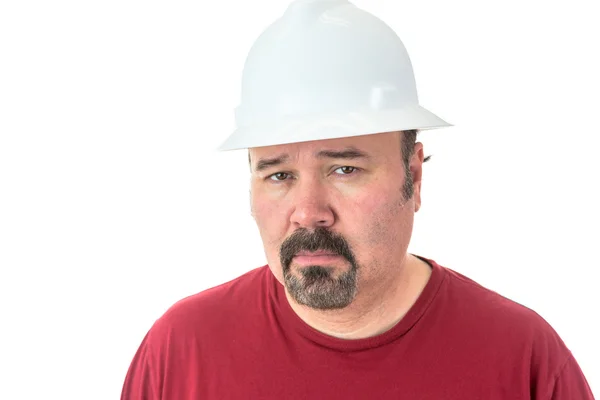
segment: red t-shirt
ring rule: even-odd
[[[481,286],[469,279],[428,259],[424,259],[432,266],[432,274],[420,297],[401,321],[385,333],[373,337],[355,340],[339,339],[323,334],[304,323],[290,307],[282,286],[266,266],[255,269],[234,280],[181,300],[170,308],[149,330],[135,356],[126,377],[121,400],[330,399],[396,399],[441,400],[492,399],[581,400],[594,399],[589,387],[577,363],[557,333],[536,313]]]

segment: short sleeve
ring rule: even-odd
[[[565,364],[556,378],[551,398],[553,400],[569,400],[573,399],[584,400],[594,400],[594,397],[591,391],[591,389],[580,367],[573,356],[571,355],[567,360]]]
[[[156,366],[153,360],[153,356],[149,340],[149,334],[147,334],[138,349],[131,363],[126,376],[121,395],[121,400],[158,400],[160,399],[156,376],[154,372]]]

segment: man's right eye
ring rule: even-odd
[[[289,174],[283,172],[279,172],[269,176],[268,179],[276,181],[285,181]]]

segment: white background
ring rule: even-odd
[[[261,242],[249,211],[246,151],[220,153],[214,150],[233,129],[233,109],[238,103],[241,71],[246,54],[257,35],[286,9],[287,2],[270,0],[238,1],[7,1],[0,6],[0,399],[118,399],[127,368],[146,330],[174,301],[237,276],[265,263]],[[457,0],[379,1],[355,0],[355,4],[382,18],[400,35],[412,58],[421,104],[455,126],[423,133],[420,137],[432,159],[424,168],[423,208],[418,215],[410,251],[431,258],[537,311],[555,327],[577,358],[594,391],[600,391],[598,253],[600,197],[598,191],[599,26],[594,1],[505,1]]]

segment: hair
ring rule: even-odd
[[[405,168],[408,170],[409,169],[410,159],[414,153],[414,147],[416,143],[417,136],[419,132],[417,129],[401,131],[400,130],[401,152]],[[426,162],[430,160],[431,156],[425,157],[423,162]]]

